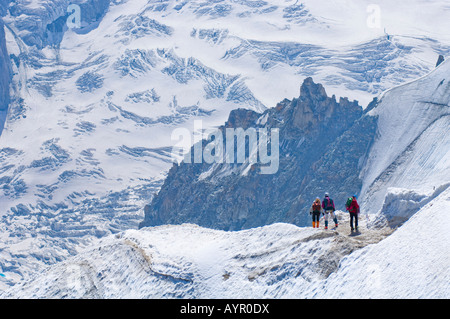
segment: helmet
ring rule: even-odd
[[[329,197],[329,193],[327,191],[325,194],[325,197]]]

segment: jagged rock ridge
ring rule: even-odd
[[[322,197],[327,190],[335,199],[337,207],[342,208],[347,196],[360,190],[359,170],[375,135],[377,123],[376,117],[367,115],[357,101],[352,102],[345,98],[328,97],[323,85],[314,83],[313,78],[307,78],[301,86],[300,97],[289,100],[285,99],[276,106],[261,113],[243,109],[232,111],[226,124],[218,129],[223,132],[227,128],[254,128],[279,129],[279,170],[274,174],[261,174],[261,164],[252,164],[248,160],[242,164],[234,163],[182,163],[172,167],[164,184],[159,193],[145,209],[145,220],[141,223],[141,227],[166,224],[195,223],[202,226],[227,230],[235,230],[256,227],[277,222],[287,222],[302,226],[309,225],[309,205],[316,196]],[[206,141],[202,141],[205,148]]]

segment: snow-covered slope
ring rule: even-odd
[[[363,180],[362,201],[366,210],[371,213],[376,213],[380,209],[389,187],[403,188],[425,193],[431,193],[436,189],[450,181],[450,64],[448,60],[426,76],[419,79],[387,91],[381,96],[378,106],[368,114],[378,116],[378,135],[373,145],[361,174]]]
[[[448,188],[434,200],[425,206],[393,234],[378,244],[369,246],[354,253],[342,260],[339,270],[328,278],[324,284],[317,285],[311,296],[317,298],[425,298],[437,298],[448,299],[450,295],[450,247],[447,243],[450,239],[449,231],[450,223],[450,216],[447,212],[450,208],[450,188]]]
[[[37,274],[34,280],[9,290],[2,296],[8,298],[221,298],[436,298],[450,298],[450,258],[448,229],[450,225],[450,189],[447,189],[389,237],[377,243],[358,249],[368,244],[378,234],[363,227],[363,232],[370,233],[364,240],[348,236],[348,228],[338,232],[299,227],[286,224],[278,224],[236,232],[227,232],[202,228],[194,225],[164,226],[127,231],[107,237],[80,254]],[[341,212],[338,216],[342,221],[347,215]]]

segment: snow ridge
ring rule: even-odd
[[[385,238],[390,232],[385,230],[369,231],[362,219],[361,232],[371,235],[365,238],[348,236],[348,214],[338,211],[338,217],[342,223],[338,232],[296,227],[288,224],[277,224],[235,232],[229,232],[202,228],[195,225],[163,226],[126,231],[114,236],[108,236],[78,255],[49,268],[29,282],[12,288],[1,296],[5,298],[242,298],[448,298],[450,294],[449,247],[444,243],[450,239],[447,231],[450,220],[447,213],[450,201],[450,189],[448,188],[423,207],[406,223],[390,236]]]

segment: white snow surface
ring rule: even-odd
[[[346,256],[339,255],[351,246],[352,240],[347,233],[296,227],[288,224],[277,224],[236,232],[229,232],[207,229],[188,224],[177,226],[168,225],[138,230],[130,230],[104,238],[87,250],[36,275],[35,279],[23,285],[13,287],[2,296],[8,298],[223,298],[428,298],[450,298],[450,252],[448,243],[450,222],[450,189],[449,187],[390,236],[379,242],[354,251]],[[344,213],[339,211],[338,215],[341,219]],[[344,257],[339,261],[335,256]]]
[[[351,298],[425,298],[437,298],[448,299],[450,295],[450,245],[448,245],[450,234],[448,230],[450,226],[450,216],[448,212],[450,208],[450,188],[447,188],[440,196],[425,206],[393,234],[378,244],[368,246],[350,255],[342,260],[339,270],[330,276],[323,286],[318,285],[312,297]]]
[[[365,210],[369,213],[377,213],[380,209],[389,187],[411,189],[423,193],[429,193],[450,181],[450,63],[448,60],[424,77],[389,90],[381,95],[379,105],[369,113],[378,116],[378,133],[361,174],[363,184],[361,192]]]

